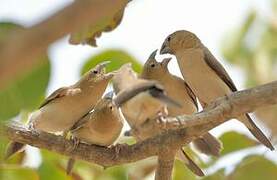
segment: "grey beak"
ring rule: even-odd
[[[169,47],[164,43],[163,44],[160,50],[160,54],[173,54],[173,53]]]
[[[153,51],[149,57],[149,59],[155,59],[155,57],[157,53],[158,49],[157,49]]]
[[[104,96],[105,99],[113,99],[113,95],[114,95],[113,91],[111,91],[106,94]]]
[[[172,58],[166,58],[164,59],[163,59],[161,63],[163,65],[161,66],[167,67]]]
[[[111,61],[104,61],[100,63],[99,64],[99,65],[101,68],[106,67],[107,64],[111,63]]]

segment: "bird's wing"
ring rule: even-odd
[[[72,94],[80,93],[81,91],[81,89],[77,88],[65,87],[61,87],[63,88],[60,88],[55,91],[45,99],[43,103],[41,104],[39,108],[40,108],[46,105],[52,101],[59,98],[69,95],[74,95]]]
[[[205,61],[212,70],[214,70],[217,75],[224,81],[233,92],[237,91],[237,89],[234,83],[224,68],[216,59],[206,47],[204,47],[204,59]]]
[[[189,95],[194,104],[197,109],[197,112],[199,108],[198,105],[196,95],[194,94],[192,90],[189,86],[186,81],[182,81],[184,82],[184,85],[188,95]]]
[[[75,123],[70,129],[71,132],[77,131],[78,129],[82,128],[85,123],[89,120],[90,120],[91,114],[93,113],[89,112],[86,114]]]
[[[115,104],[119,106],[123,104],[127,101],[135,96],[140,93],[148,90],[152,87],[155,87],[156,83],[153,81],[146,81],[137,84],[131,87],[125,89],[119,92],[117,96],[114,100]]]

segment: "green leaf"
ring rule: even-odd
[[[177,160],[176,160],[174,165],[173,174],[173,180],[197,180],[196,175],[193,174],[181,161]]]
[[[262,156],[256,155],[252,155],[243,159],[242,161],[231,174],[230,174],[228,179],[233,180],[259,180],[263,179],[268,180],[276,180],[277,174],[277,166],[271,161],[267,159]]]
[[[26,73],[15,81],[10,83],[9,85],[0,91],[0,120],[6,120],[15,116],[22,110],[31,111],[35,109],[40,103],[43,99],[49,81],[50,75],[50,63],[46,53],[41,58],[41,63],[34,67],[32,71]],[[18,25],[10,23],[0,23],[0,41],[4,39],[5,35],[14,30],[22,27]]]
[[[228,37],[227,35],[222,42],[222,51],[224,58],[230,62],[230,63],[237,64],[246,63],[240,61],[250,60],[249,57],[250,49],[248,49],[245,43],[245,39],[250,29],[254,23],[257,18],[257,15],[255,11],[251,11],[242,25],[231,32],[228,33]]]
[[[257,142],[251,139],[245,135],[234,131],[230,131],[225,133],[219,138],[223,144],[223,149],[221,153],[221,155],[226,155],[226,154],[241,150],[247,148],[252,147],[258,144],[257,143]]]
[[[97,47],[96,41],[96,38],[101,36],[102,32],[109,32],[115,29],[120,23],[123,17],[124,11],[124,9],[120,9],[113,17],[106,17],[100,20],[99,20],[97,24],[89,25],[82,30],[78,32],[74,33],[71,34],[69,41],[72,44],[86,44]]]
[[[39,177],[35,170],[29,168],[25,168],[13,165],[1,165],[0,168],[0,180],[35,180],[39,180]]]
[[[124,51],[120,50],[111,49],[102,52],[88,59],[82,69],[81,74],[83,74],[88,71],[99,63],[105,61],[110,61],[109,65],[108,63],[107,66],[107,72],[112,72],[110,71],[116,70],[121,67],[121,65],[125,64],[126,63],[131,62],[134,70],[139,73],[142,71],[142,66],[139,62],[139,61]]]

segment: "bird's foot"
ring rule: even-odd
[[[76,137],[72,136],[71,135],[70,140],[72,144],[71,149],[70,147],[70,151],[74,151],[78,146],[80,144],[80,140]]]
[[[121,144],[111,145],[111,148],[114,148],[114,154],[112,158],[114,160],[118,158],[120,151],[125,147],[129,145],[125,143],[123,144]]]
[[[29,123],[28,126],[28,130],[29,130],[34,134],[32,135],[39,136],[40,134],[40,130],[39,130],[35,128],[34,129],[34,124],[33,123]]]

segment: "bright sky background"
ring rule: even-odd
[[[176,30],[183,29],[189,30],[197,34],[202,41],[224,65],[236,84],[241,90],[243,79],[243,73],[237,68],[228,66],[224,61],[220,53],[220,46],[224,37],[228,36],[228,32],[243,22],[246,14],[252,9],[258,9],[265,19],[270,12],[270,7],[269,0],[181,0],[134,0],[128,6],[125,11],[125,15],[120,26],[110,33],[103,34],[101,38],[97,41],[99,47],[97,49],[87,46],[74,46],[67,43],[68,37],[62,39],[53,44],[49,49],[49,53],[52,63],[52,75],[50,85],[48,89],[48,94],[60,87],[74,83],[78,79],[80,68],[87,58],[107,48],[118,48],[127,51],[141,61],[145,61],[153,50],[159,48],[165,37]],[[7,20],[11,20],[27,26],[31,26],[44,19],[64,6],[72,2],[71,0],[0,0],[0,21]],[[221,133],[224,128],[229,130],[238,129],[248,134],[247,130],[241,124],[230,121],[212,131],[217,135]],[[180,75],[176,62],[170,64],[170,72]],[[268,156],[273,156],[273,153],[267,152]],[[259,152],[266,152],[263,147]],[[242,157],[236,156],[240,159]]]

